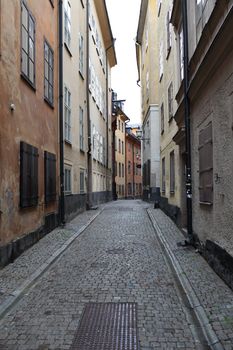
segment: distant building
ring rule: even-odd
[[[160,198],[160,120],[159,103],[158,90],[157,86],[159,73],[158,60],[157,30],[158,30],[156,18],[157,16],[157,0],[143,0],[141,3],[140,13],[136,41],[136,50],[139,79],[141,85],[142,107],[142,156],[143,178],[143,200],[154,200]]]
[[[58,220],[59,196],[59,153],[58,94],[58,2],[26,0],[28,1],[0,1],[0,8],[0,165],[0,265],[4,265],[16,257],[50,230],[56,226]]]
[[[125,165],[126,163],[125,182],[125,198],[141,198],[142,194],[142,185],[141,162],[141,142],[139,138],[135,134],[139,127],[132,128],[127,126],[126,129],[126,158]]]
[[[115,150],[115,156],[114,173],[116,188],[116,194],[118,199],[126,197],[125,196],[126,191],[125,187],[126,161],[126,148],[125,144],[126,140],[126,133],[125,135],[126,123],[129,119],[122,109],[124,105],[114,102],[112,103],[115,104],[114,116],[115,114],[115,136],[114,134],[115,144],[114,146]]]

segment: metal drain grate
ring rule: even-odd
[[[137,331],[137,303],[90,303],[85,306],[82,318],[70,350],[139,350],[139,345]]]

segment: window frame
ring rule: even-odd
[[[175,194],[175,152],[173,149],[170,153],[170,194]]]
[[[65,195],[69,195],[72,194],[72,166],[71,166],[67,164],[65,164],[64,169],[64,193]],[[67,172],[68,172],[70,176],[70,180],[69,183],[70,187],[68,189],[67,186],[67,180],[66,176]]]
[[[47,40],[44,37],[44,100],[52,107],[54,107],[54,52]],[[46,61],[45,52],[45,48],[46,44],[48,48],[48,61]],[[49,75],[50,67],[52,71],[52,83],[50,82]],[[45,85],[47,80],[48,84],[48,98],[46,95],[46,90]],[[51,87],[52,91],[52,98],[50,101],[49,94],[49,87]],[[51,55],[52,53],[52,67],[49,63],[49,55]],[[48,80],[46,77],[46,62],[48,65]]]
[[[168,121],[169,123],[172,119],[174,115],[173,114],[173,83],[172,81],[169,85],[168,90]]]
[[[80,105],[79,108],[79,147],[80,151],[84,152],[84,111],[82,107]]]
[[[79,72],[82,78],[84,79],[84,38],[81,32],[79,32]]]
[[[85,193],[85,169],[81,168],[80,167],[80,172],[79,176],[80,175],[79,179],[80,193],[81,194]]]
[[[21,46],[20,50],[21,66],[21,77],[23,77],[26,82],[35,90],[36,88],[36,21],[35,19],[24,0],[22,0],[21,3]],[[27,33],[27,53],[26,51],[23,47],[23,27]],[[23,51],[27,57],[27,67],[28,73],[26,74],[23,70]],[[23,23],[23,5],[27,12],[27,26],[28,28],[25,27]],[[33,61],[30,57],[29,48],[29,39],[33,39],[32,41],[33,43]],[[30,35],[29,23],[30,19],[31,19],[34,25],[33,30],[33,38]],[[30,78],[30,71],[29,69],[30,65],[30,60],[33,64],[33,82]]]
[[[70,143],[71,145],[72,141],[72,132],[71,134],[72,126],[72,117],[71,100],[71,93],[67,86],[65,84],[64,89],[65,91],[64,96],[65,94],[64,103],[64,111],[65,116],[64,120],[65,124],[65,142]],[[69,106],[66,102],[66,90],[69,96],[70,94],[70,100],[68,97],[68,101],[70,101],[70,105]],[[69,115],[68,122],[67,120],[67,116],[66,111],[67,111]],[[68,129],[68,133],[67,131]],[[67,136],[68,134],[68,138]]]
[[[70,54],[71,50],[71,6],[69,1],[67,0],[65,0],[64,7],[64,43]],[[66,25],[68,22],[68,29]],[[66,9],[66,3],[68,7]],[[69,10],[69,14],[68,12],[67,10]],[[67,23],[66,22],[67,19]]]

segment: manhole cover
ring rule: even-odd
[[[72,345],[70,350],[119,350],[117,349],[126,350],[139,350],[139,345],[137,331],[137,303],[88,303],[85,307],[83,315]]]

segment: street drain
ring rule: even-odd
[[[125,252],[125,249],[123,248],[116,248],[114,249],[110,249],[106,250],[106,253],[109,254],[113,254],[117,255],[126,253]]]
[[[85,307],[81,321],[71,347],[70,350],[119,350],[117,349],[126,350],[139,350],[139,346],[137,330],[137,303],[88,303]]]

